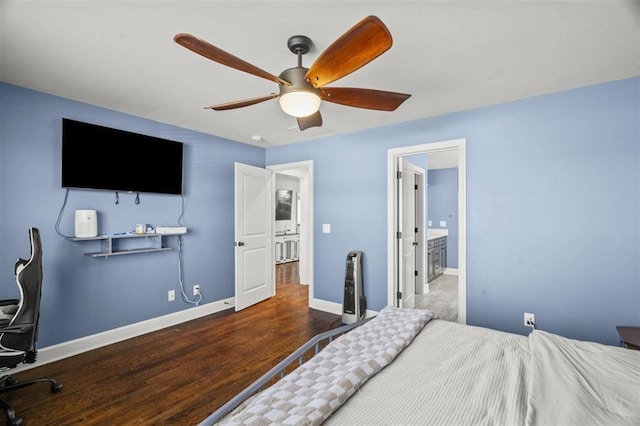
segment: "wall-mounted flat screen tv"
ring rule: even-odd
[[[106,190],[130,192],[144,192],[168,194],[182,194],[183,176],[183,143],[63,118],[62,125],[62,152],[61,183],[63,188],[72,188]]]

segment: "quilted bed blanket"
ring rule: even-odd
[[[222,425],[265,425],[270,424],[293,425],[319,425],[339,407],[370,378],[390,363],[414,338],[424,326],[435,315],[428,311],[413,309],[400,309],[388,306],[379,312],[378,316],[359,327],[337,338],[311,359],[270,387],[249,399],[223,420]]]

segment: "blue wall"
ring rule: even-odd
[[[247,145],[0,83],[0,288],[4,294],[10,291],[18,295],[12,268],[16,258],[29,256],[28,227],[40,227],[43,243],[44,277],[39,338],[39,346],[43,347],[189,308],[193,305],[181,301],[178,278],[178,250],[104,258],[89,258],[82,253],[99,250],[99,242],[68,242],[56,233],[55,225],[67,191],[60,186],[61,136],[61,118],[64,117],[178,141],[185,143],[184,176],[184,215],[180,221],[190,230],[182,239],[183,275],[186,288],[200,283],[204,304],[234,296],[233,204],[234,161],[264,167],[264,149]],[[104,233],[131,231],[135,223],[176,226],[182,211],[181,196],[142,194],[140,205],[134,204],[135,194],[120,193],[120,204],[115,205],[115,192],[70,190],[60,221],[60,232],[65,235],[74,235],[74,212],[77,208],[98,210],[99,232]],[[176,302],[167,303],[167,292],[176,288]],[[167,237],[168,245],[177,249],[177,237]],[[150,152],[145,161],[154,162]]]
[[[95,249],[90,243],[69,242],[55,233],[55,224],[66,194],[59,182],[61,117],[65,117],[185,142],[185,208],[182,223],[191,230],[183,239],[184,279],[187,287],[199,282],[207,303],[233,296],[233,162],[261,165],[313,160],[315,176],[315,293],[314,297],[341,304],[345,255],[351,250],[363,250],[365,291],[370,309],[378,310],[387,304],[386,167],[387,149],[461,138],[467,138],[468,245],[467,322],[522,334],[528,331],[521,325],[523,312],[534,312],[540,328],[570,337],[617,344],[616,324],[640,324],[640,210],[640,129],[640,78],[634,78],[500,105],[265,150],[251,146],[0,83],[0,289],[15,289],[13,266],[16,257],[28,255],[27,227],[38,226],[42,232],[45,262],[40,348],[189,308],[189,303],[166,301],[167,290],[178,287],[178,250],[94,260],[82,254]],[[117,206],[112,192],[71,190],[61,218],[61,232],[73,234],[73,210],[91,208],[100,211],[100,232],[124,231],[141,222],[157,225],[176,225],[181,211],[181,197],[143,194],[140,205],[134,204],[134,195],[123,194]],[[331,234],[322,234],[322,223],[332,224]],[[168,241],[176,248],[175,236]]]
[[[522,326],[524,312],[534,312],[540,328],[569,337],[618,344],[615,324],[640,324],[640,176],[640,77],[594,86],[340,136],[267,149],[267,165],[313,159],[315,174],[315,297],[340,303],[344,258],[351,249],[364,251],[364,289],[370,309],[381,309],[387,302],[386,173],[387,149],[464,138],[467,143],[467,323],[520,333],[529,331]],[[332,224],[332,234],[322,234],[322,223]]]
[[[449,168],[447,169],[440,169],[428,170],[428,185],[427,190],[428,194],[427,209],[428,210],[427,219],[432,222],[431,228],[448,230],[447,245],[447,268],[458,269],[458,193],[457,189],[458,185],[458,168]],[[440,221],[446,221],[446,227],[440,227]]]

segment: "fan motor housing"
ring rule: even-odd
[[[320,89],[316,88],[304,78],[308,70],[309,69],[302,67],[295,67],[284,70],[278,77],[291,83],[291,86],[284,85],[280,85],[280,95],[282,95],[290,92],[303,91],[313,92],[320,96]]]

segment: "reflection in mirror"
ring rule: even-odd
[[[276,220],[291,220],[292,206],[293,191],[281,189],[276,191]]]

